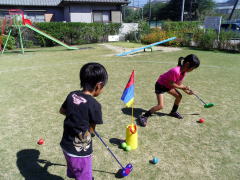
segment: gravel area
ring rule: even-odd
[[[109,54],[105,56],[111,56],[121,53],[133,50],[134,49],[136,48],[124,48],[119,46],[115,46],[108,44],[99,44],[101,45],[116,52],[116,54]],[[169,52],[177,51],[181,50],[181,48],[173,47],[156,46],[155,46],[151,48],[154,50],[152,51],[156,51]],[[140,55],[142,54],[138,52],[144,51],[142,50],[139,51],[128,55],[130,55],[131,56],[136,55]],[[150,49],[145,50],[148,51],[150,51]]]

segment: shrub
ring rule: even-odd
[[[163,29],[167,31],[172,31],[182,33],[188,32],[192,32],[199,29],[199,27],[201,24],[201,22],[163,22],[162,29]]]
[[[231,45],[230,41],[234,34],[232,31],[221,31],[219,35],[218,48],[218,49],[225,50],[230,49]]]
[[[150,27],[148,22],[146,21],[139,21],[138,24],[138,31],[140,35],[140,37],[145,35],[149,33],[150,33]]]
[[[6,49],[9,49],[10,50],[15,48],[16,47],[15,43],[16,44],[15,38],[13,36],[9,36],[8,43],[6,47]],[[0,35],[0,41],[2,45],[2,48],[6,42],[8,36],[6,35]]]
[[[23,43],[25,45],[22,45],[26,48],[33,48],[34,46],[34,42],[30,40],[24,40]]]
[[[125,40],[127,40],[131,42],[140,42],[140,33],[137,31],[133,31],[125,35]]]
[[[216,46],[217,35],[216,31],[212,30],[207,30],[206,32],[202,31],[197,32],[194,37],[194,41],[196,42],[197,46],[203,49],[207,49],[206,50],[215,48],[217,45]]]
[[[236,46],[236,51],[240,52],[240,44],[239,42]]]
[[[35,25],[40,29],[44,31],[54,37],[68,44],[72,44],[73,45],[81,43],[92,43],[106,41],[108,35],[112,35],[117,34],[121,25],[122,24],[112,23],[108,24],[96,23],[81,23],[71,22],[67,23],[57,22],[50,22],[46,23],[36,23]],[[36,36],[41,46],[52,46],[56,44],[52,41],[38,34],[36,34]]]
[[[151,33],[144,36],[141,40],[142,43],[146,44],[150,44],[164,40],[169,39],[167,38],[175,37],[175,34],[174,33],[165,31],[158,28],[153,28],[152,30],[151,28]],[[167,45],[176,46],[181,46],[181,41],[178,37],[177,39],[168,42],[161,45],[165,45],[169,46]]]
[[[162,26],[162,29],[175,36],[184,42],[183,44],[191,40],[189,38],[186,42],[185,38],[189,35],[187,34],[193,33],[194,35],[194,33],[199,31],[200,22],[164,22]]]

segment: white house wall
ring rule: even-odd
[[[87,5],[82,6],[78,5],[80,6],[70,6],[69,12],[70,16],[70,22],[92,22],[92,12],[91,7]]]
[[[69,21],[72,22],[84,22],[88,23],[93,22],[92,12],[95,11],[105,11],[118,10],[116,6],[93,5],[89,6],[90,5],[70,5],[67,11],[70,13],[68,13],[70,18]],[[110,17],[109,18],[110,20]]]

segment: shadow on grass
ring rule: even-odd
[[[221,53],[236,54],[240,53],[238,52],[240,51],[232,50],[228,50],[224,49],[226,50],[216,49],[205,49],[197,47],[186,47],[186,49],[195,50],[204,52],[208,52]]]
[[[147,112],[147,110],[140,108],[133,108],[133,115],[136,119],[139,118],[140,115],[146,112]],[[127,115],[132,116],[132,108],[122,108],[122,112]],[[157,113],[153,113],[159,116],[170,116],[168,113],[156,112]]]
[[[25,149],[20,151],[16,153],[17,158],[17,162],[16,163],[19,170],[22,175],[25,179],[26,180],[33,180],[31,179],[40,180],[46,179],[49,180],[64,180],[62,177],[48,173],[48,167],[53,166],[66,166],[62,164],[52,163],[50,161],[44,160],[39,159],[40,152],[38,150],[34,149]],[[38,163],[44,164],[44,166],[43,167]]]
[[[109,141],[112,145],[117,146],[118,146],[119,149],[123,149],[121,148],[121,144],[126,140],[115,138],[111,138]]]
[[[180,113],[183,115],[200,115],[200,113]]]
[[[137,125],[140,125],[138,119],[139,121],[139,116],[148,111],[141,108],[133,108],[133,114],[134,118],[136,118],[135,120]],[[132,116],[132,108],[122,108],[122,112],[125,114]],[[153,113],[161,117],[164,116],[169,116],[171,117],[169,114],[160,112],[155,112],[157,113]]]
[[[133,115],[136,119],[137,118],[143,113],[147,111],[148,110],[145,110],[141,108],[133,108]],[[122,108],[122,112],[127,115],[132,116],[132,108]]]
[[[53,48],[49,47],[46,48],[42,47],[44,48],[28,49],[24,49],[24,53],[37,52],[51,52],[66,51],[73,51],[72,49],[62,48],[54,47],[56,48],[52,47]],[[22,54],[21,50],[7,50],[3,53],[6,54]],[[83,50],[90,49],[94,49],[94,47],[80,47],[76,50]]]
[[[110,174],[115,175],[115,178],[122,178],[125,176],[122,176],[122,169],[119,169],[117,172],[117,173],[110,172],[101,170],[94,170],[93,168],[93,171],[97,172]]]
[[[97,170],[93,169],[92,171],[103,173],[111,174],[115,175],[117,173],[111,172],[110,172],[102,170]]]

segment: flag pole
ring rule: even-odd
[[[132,104],[132,128],[134,125],[133,121],[134,123],[133,113],[134,109],[133,111],[134,107],[134,101]]]

